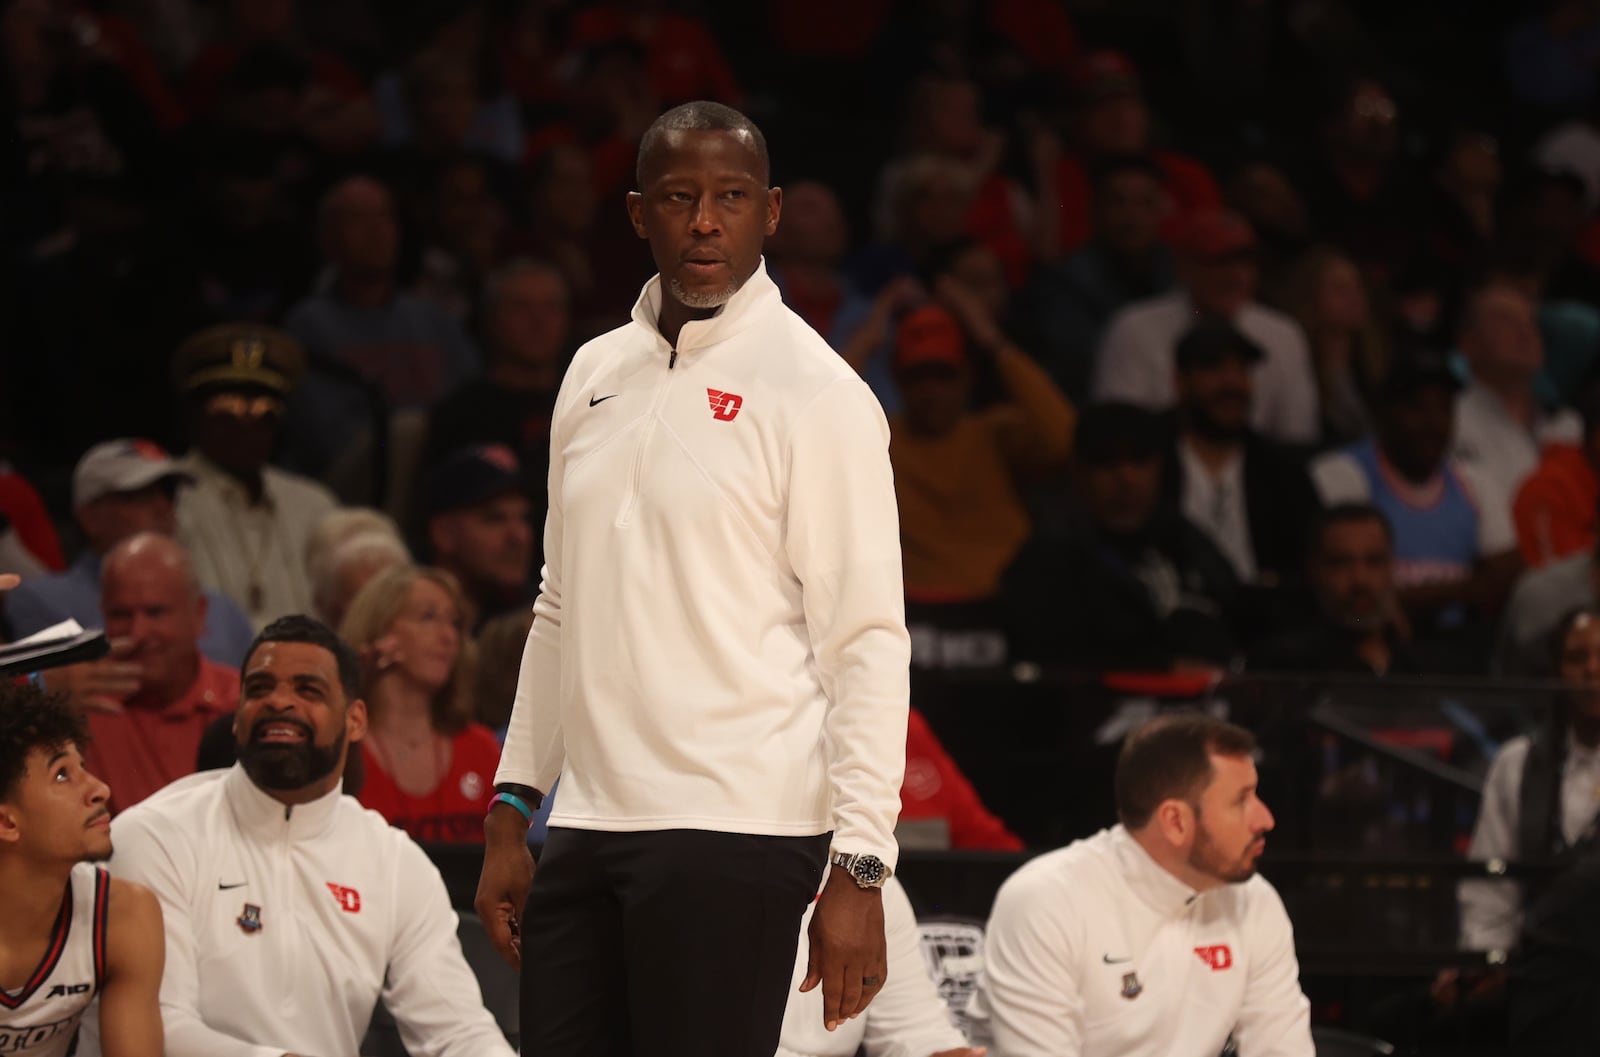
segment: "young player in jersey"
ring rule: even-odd
[[[65,1057],[91,1002],[98,996],[103,1057],[162,1057],[163,1036],[158,997],[164,962],[163,927],[158,901],[146,888],[113,878],[95,864],[111,854],[107,785],[83,769],[81,724],[61,699],[32,686],[0,681],[0,893],[0,1053],[12,1057]]]

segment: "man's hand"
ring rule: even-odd
[[[805,993],[822,984],[825,1028],[830,1031],[864,1011],[887,980],[887,955],[881,890],[860,888],[845,870],[832,866],[810,925],[808,970],[799,990]]]
[[[516,809],[503,803],[496,803],[486,819],[484,863],[475,900],[475,909],[496,949],[512,968],[521,970],[519,916],[527,899],[536,867],[527,843],[528,823]]]
[[[143,669],[139,663],[126,660],[132,646],[127,639],[112,640],[110,654],[100,660],[51,669],[42,674],[46,689],[65,694],[73,707],[81,710],[115,714],[123,711],[123,701],[140,689]]]
[[[934,288],[935,297],[956,319],[966,333],[977,352],[992,353],[1006,343],[1005,336],[992,314],[969,286],[947,274],[935,281]]]
[[[0,573],[0,591],[8,591],[20,585],[21,579],[19,575],[10,573]]]

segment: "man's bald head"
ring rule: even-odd
[[[101,606],[107,634],[123,658],[141,666],[140,689],[127,703],[137,706],[163,707],[181,698],[194,683],[199,671],[200,657],[198,642],[204,628],[207,605],[185,549],[175,539],[152,533],[140,533],[115,546],[104,558],[101,581]]]
[[[132,536],[113,547],[104,558],[101,577],[102,589],[115,578],[133,575],[150,575],[172,579],[174,583],[181,585],[191,598],[199,598],[201,590],[186,549],[171,537],[147,531]]]

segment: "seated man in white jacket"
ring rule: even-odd
[[[438,870],[408,836],[340,791],[346,753],[367,729],[359,662],[350,647],[314,619],[295,616],[276,620],[258,635],[243,664],[241,702],[234,721],[240,761],[230,770],[204,772],[182,779],[115,818],[112,874],[140,882],[158,894],[164,914],[167,961],[160,994],[167,1057],[354,1057],[380,994],[412,1057],[512,1057],[513,1051],[487,1011],[457,938],[457,921]]]
[[[986,1049],[969,1047],[954,1023],[929,974],[921,951],[917,921],[900,881],[891,877],[882,888],[888,970],[883,989],[864,1012],[830,1032],[825,1029],[822,989],[800,990],[809,964],[809,930],[815,902],[804,912],[790,996],[784,1014],[777,1057],[853,1057],[864,1047],[865,1057],[984,1057]]]
[[[1216,1057],[1232,1035],[1240,1053],[1255,1057],[1313,1057],[1308,1002],[1300,989],[1291,925],[1275,889],[1253,872],[1273,817],[1256,795],[1253,737],[1243,729],[1198,713],[1179,713],[1154,719],[1129,736],[1118,759],[1114,794],[1122,824],[1031,861],[1005,882],[997,896],[986,936],[986,999],[998,1053],[1011,1057]]]

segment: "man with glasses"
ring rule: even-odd
[[[173,364],[174,381],[182,399],[192,447],[182,466],[193,482],[180,489],[177,504],[178,535],[190,551],[200,583],[234,598],[257,629],[281,616],[311,608],[311,591],[304,560],[307,540],[322,517],[337,506],[334,496],[320,484],[266,465],[279,437],[285,399],[304,370],[305,354],[299,343],[279,330],[251,324],[225,324],[195,334],[178,349]]]

